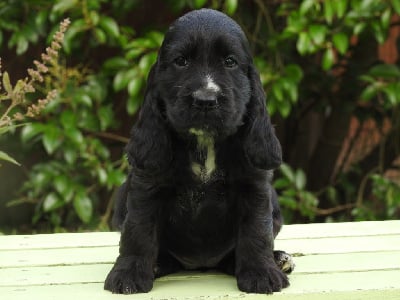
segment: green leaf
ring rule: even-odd
[[[366,87],[361,94],[361,99],[365,101],[369,101],[370,100],[377,95],[378,90],[376,86],[374,85],[370,85]]]
[[[130,42],[127,46],[127,48],[135,48],[150,49],[154,47],[154,41],[150,38],[137,38]]]
[[[285,118],[289,115],[291,110],[291,106],[289,101],[283,101],[278,107],[279,111],[284,118]]]
[[[143,83],[143,78],[139,77],[136,77],[129,82],[128,87],[128,92],[131,97],[133,97],[137,95],[140,91],[142,87],[144,82]]]
[[[110,188],[117,186],[121,186],[125,180],[126,178],[126,177],[125,173],[120,170],[118,170],[112,169],[108,171],[107,177],[107,187]]]
[[[363,75],[359,77],[361,80],[371,83],[375,83],[376,81],[377,80],[373,77],[368,75]]]
[[[357,23],[354,27],[353,30],[353,34],[357,36],[361,34],[364,30],[366,27],[366,23],[362,22],[361,23]]]
[[[12,90],[12,85],[11,85],[9,76],[8,72],[3,72],[2,74],[3,80],[2,78],[3,86],[4,88],[7,93],[8,94],[12,94],[13,88]]]
[[[60,120],[63,127],[67,131],[76,127],[76,114],[72,111],[70,110],[66,110],[61,113]]]
[[[195,8],[198,9],[203,7],[207,1],[208,0],[194,0],[194,4],[193,2]]]
[[[29,45],[28,41],[24,36],[20,35],[19,36],[17,39],[17,46],[16,51],[17,55],[20,55],[27,51]]]
[[[131,69],[127,70],[123,70],[117,73],[115,77],[114,76],[113,87],[115,91],[119,91],[125,88],[130,81],[137,76],[138,71],[135,69]]]
[[[140,104],[138,97],[134,96],[131,97],[130,96],[127,102],[127,106],[126,108],[129,115],[133,115],[139,108]]]
[[[288,17],[287,20],[287,24],[288,24],[285,30],[286,32],[291,34],[296,33],[301,34],[308,23],[306,18],[298,12],[296,11],[292,11]]]
[[[107,35],[115,38],[119,37],[120,33],[119,34],[119,29],[118,25],[115,20],[109,17],[103,16],[102,15],[99,21],[99,25],[107,34]]]
[[[77,102],[75,103],[81,104],[89,108],[93,106],[92,103],[93,102],[90,96],[84,92],[81,93],[79,92],[75,94],[74,99]]]
[[[143,56],[142,57],[139,62],[138,66],[145,78],[147,76],[152,65],[155,63],[156,59],[157,56],[155,52],[154,53],[150,53]]]
[[[0,151],[0,160],[7,161],[20,166],[20,165],[16,160],[11,157],[6,153],[2,151]]]
[[[65,34],[63,44],[63,48],[66,53],[71,53],[72,48],[73,44],[77,39],[76,37],[79,33],[84,31],[87,30],[87,25],[85,20],[83,19],[78,19],[74,21],[73,21],[71,25],[68,28],[68,29]]]
[[[332,3],[333,7],[334,5],[334,9],[336,12],[336,16],[337,14],[338,18],[342,18],[345,14],[346,10],[347,10],[348,0],[334,0]]]
[[[333,2],[337,0],[325,0],[323,1],[324,7],[324,13],[325,19],[328,24],[332,24],[333,19],[334,15],[334,9]]]
[[[69,188],[69,186],[68,181],[66,176],[56,176],[54,180],[54,186],[56,190],[59,194],[64,195]]]
[[[76,162],[78,155],[77,149],[70,147],[68,147],[63,150],[63,152],[64,158],[69,165],[73,165]]]
[[[89,17],[91,22],[95,27],[98,23],[100,18],[98,12],[94,10],[91,10],[89,13]]]
[[[26,143],[34,137],[44,131],[45,127],[43,124],[35,123],[29,123],[31,124],[26,124],[26,126],[24,126],[21,132],[21,139],[23,143]]]
[[[293,197],[297,197],[296,196],[298,193],[294,188],[290,187],[286,189],[281,192],[281,195]]]
[[[389,27],[391,18],[391,12],[390,8],[388,8],[382,13],[381,18],[381,22],[382,26],[386,31]]]
[[[333,66],[335,59],[335,57],[334,52],[332,48],[328,48],[324,53],[322,59],[322,66],[323,70],[327,71],[328,70]]]
[[[65,133],[68,138],[76,145],[78,146],[82,144],[84,142],[84,138],[81,131],[76,128],[69,128]]]
[[[400,103],[400,84],[397,82],[393,82],[395,83],[389,83],[384,89],[383,87],[383,91],[386,95],[388,99],[391,106],[395,106]]]
[[[400,15],[400,0],[393,0],[389,1],[391,2],[393,8],[398,15]]]
[[[279,178],[273,182],[273,184],[274,188],[279,189],[281,189],[286,188],[290,186],[290,183],[287,178],[281,177],[283,178]]]
[[[299,169],[295,171],[295,187],[299,190],[303,190],[306,184],[306,177],[304,171],[303,171]]]
[[[98,168],[97,171],[97,176],[99,180],[100,184],[104,185],[107,181],[107,174],[106,170],[102,168]]]
[[[55,193],[51,193],[47,195],[43,203],[43,208],[44,212],[48,212],[53,210],[61,206],[62,206],[63,203],[62,202]]]
[[[296,45],[296,47],[298,51],[301,55],[303,55],[309,52],[310,52],[311,39],[310,38],[307,32],[301,32],[299,35]]]
[[[107,39],[107,35],[106,34],[103,30],[99,28],[95,28],[94,30],[94,34],[96,39],[99,44],[103,44],[105,43]]]
[[[237,9],[238,3],[238,1],[236,0],[225,0],[225,12],[229,15],[233,15]]]
[[[301,15],[305,15],[317,2],[316,0],[305,0],[301,2],[300,6],[299,11]]]
[[[385,42],[386,36],[386,32],[379,21],[372,21],[371,24],[372,30],[373,28],[374,35],[377,41],[381,44]]]
[[[284,72],[291,80],[295,82],[299,82],[303,77],[303,72],[300,66],[295,64],[288,64],[285,68]]]
[[[280,80],[277,80],[272,86],[272,92],[274,96],[279,102],[283,101],[284,97],[282,87],[283,87]]]
[[[61,14],[65,13],[68,10],[72,9],[78,2],[78,0],[57,0],[55,4],[53,5],[52,10],[54,12]]]
[[[298,98],[298,91],[297,86],[294,82],[290,81],[286,81],[287,83],[286,85],[285,83],[285,88],[290,99],[292,103],[296,103]]]
[[[61,145],[62,139],[61,133],[59,129],[53,125],[47,125],[44,131],[43,140],[44,141],[42,141],[47,153],[49,154],[53,154],[56,149]]]
[[[112,109],[110,105],[106,105],[108,106],[103,106],[99,108],[98,113],[99,120],[100,122],[100,126],[101,130],[105,130],[109,128],[113,122],[114,118],[113,110]]]
[[[104,68],[111,70],[117,70],[129,67],[130,64],[128,60],[122,57],[114,57],[105,61],[104,65],[103,63]]]
[[[23,123],[19,124],[14,124],[8,125],[4,127],[0,127],[0,135],[1,135],[9,131],[14,131],[16,128],[25,126],[30,123]]]
[[[289,196],[285,196],[281,195],[279,197],[279,202],[281,205],[283,207],[294,210],[297,209],[297,202],[295,198]]]
[[[284,163],[280,166],[280,170],[282,173],[290,182],[294,182],[294,178],[295,178],[293,170],[290,167],[290,166]]]
[[[268,111],[271,116],[275,114],[277,111],[277,105],[276,101],[268,101],[266,105]]]
[[[336,203],[338,195],[337,191],[333,186],[329,186],[326,190],[326,195],[327,193],[328,198],[332,203]]]
[[[369,70],[368,74],[374,77],[382,78],[387,79],[396,79],[394,78],[400,79],[400,69],[396,65],[390,64],[381,64],[373,67]]]
[[[326,35],[327,31],[327,27],[323,25],[316,24],[312,24],[309,28],[309,31],[311,39],[313,40],[316,45],[322,45],[325,40]]]
[[[78,192],[74,198],[73,201],[73,206],[78,216],[84,223],[88,223],[91,220],[93,212],[93,207],[91,199],[82,192]]]
[[[126,52],[125,57],[126,59],[130,60],[135,59],[141,55],[145,50],[146,49],[140,48],[135,48],[133,49],[132,49]]]
[[[348,48],[349,44],[349,40],[346,34],[342,32],[341,32],[334,34],[332,39],[335,47],[339,52],[341,55],[345,54]]]
[[[164,34],[158,31],[151,31],[146,34],[146,35],[153,43],[153,47],[158,48],[160,47],[162,43],[164,38]]]

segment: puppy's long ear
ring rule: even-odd
[[[155,81],[155,76],[157,65],[154,65],[151,70],[148,79],[144,102],[141,109],[138,120],[132,129],[130,140],[126,148],[129,164],[136,170],[140,170],[148,173],[155,174],[167,169],[172,159],[172,155],[170,137],[170,133],[167,122],[163,116],[161,99],[159,98]]]
[[[244,150],[250,163],[256,168],[268,170],[277,168],[282,163],[282,155],[281,146],[275,134],[275,132],[266,109],[265,102],[266,97],[258,73],[252,64],[249,69],[249,77],[251,85],[251,98],[247,108],[247,130],[244,143]]]

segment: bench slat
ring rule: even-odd
[[[333,223],[298,224],[294,225],[285,225],[276,240],[295,239],[323,238],[330,237],[344,237],[361,236],[384,235],[400,235],[400,227],[398,221],[372,221],[368,222],[355,222]],[[115,232],[91,232],[86,234],[78,233],[42,234],[38,235],[23,235],[1,236],[0,250],[9,250],[57,248],[80,247],[97,247],[118,245],[119,239],[119,233]]]
[[[0,251],[0,268],[24,266],[32,266],[55,265],[89,263],[109,263],[114,262],[118,254],[118,246],[101,247],[64,248],[46,249],[36,249],[6,250]],[[287,251],[289,253],[299,253],[303,255],[316,254],[327,254],[342,253],[365,252],[392,251],[400,251],[400,236],[390,235],[389,236],[349,237],[343,237],[323,238],[284,240],[277,240],[275,244],[275,248]]]
[[[0,269],[0,286],[19,286],[49,284],[90,283],[102,283],[107,273],[112,267],[112,263],[105,263],[103,264],[75,265],[57,266],[6,268]],[[400,251],[395,252],[357,253],[352,253],[329,255],[316,255],[296,257],[296,271],[294,275],[317,273],[348,272],[358,272],[386,270],[400,270]],[[187,276],[191,277],[195,276],[199,277],[197,273],[190,273],[187,275],[172,275],[158,279],[161,280],[173,280],[177,277]],[[217,276],[212,273],[202,273],[201,276]]]
[[[389,298],[384,299],[398,299],[400,290],[399,271],[390,271],[353,272],[345,273],[307,274],[290,275],[292,285],[280,293],[275,293],[273,298],[310,299],[310,294],[319,295],[322,300],[327,295],[335,294],[336,298],[327,299],[379,299],[381,298],[362,298],[359,293],[354,293],[356,291],[365,291],[367,296],[373,294],[383,296],[386,292]],[[176,278],[172,280],[159,280],[155,282],[152,292],[147,294],[131,295],[128,299],[138,299],[142,300],[151,299],[187,299],[244,299],[266,299],[264,295],[250,295],[238,291],[234,278],[224,275],[216,276],[195,276],[188,278]],[[88,283],[86,284],[67,284],[21,287],[0,287],[0,295],[7,295],[7,299],[39,299],[43,300],[52,299],[62,300],[66,299],[83,299],[87,297],[98,300],[105,299],[121,299],[121,296],[117,296],[103,290],[103,283]],[[354,298],[346,296],[354,294]],[[344,298],[338,298],[338,293]],[[374,290],[380,292],[374,294]],[[397,298],[393,298],[396,294]]]

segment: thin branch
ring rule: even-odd
[[[100,137],[116,141],[123,143],[125,143],[125,144],[129,142],[129,138],[124,137],[122,136],[107,132],[99,132],[87,131],[91,134]]]
[[[350,209],[356,207],[356,204],[354,203],[350,203],[348,204],[340,205],[338,206],[326,209],[322,209],[318,208],[315,209],[316,214],[323,216],[328,215],[332,215],[330,214],[336,213],[341,211]]]

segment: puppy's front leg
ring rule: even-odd
[[[132,197],[128,197],[128,201],[131,205],[128,210],[129,211],[122,228],[120,243],[120,254],[116,261],[114,266],[108,275],[105,282],[104,288],[115,293],[127,294],[147,292],[153,288],[154,272],[158,250],[158,239],[156,218],[157,210],[155,204],[154,199],[132,199]],[[135,193],[130,193],[130,195],[135,195]]]
[[[278,291],[288,286],[289,282],[287,277],[277,266],[274,260],[273,251],[273,228],[272,215],[269,219],[268,214],[269,208],[265,209],[256,204],[261,202],[256,200],[246,209],[242,209],[242,214],[239,225],[239,230],[236,248],[236,275],[238,287],[241,291],[252,293],[270,293]],[[255,195],[248,195],[246,198],[254,196],[254,199],[261,199]]]

